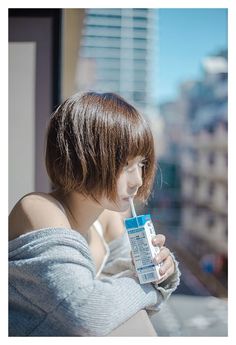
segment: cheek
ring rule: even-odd
[[[119,177],[117,181],[117,194],[119,195],[123,194],[126,190],[126,186],[127,182],[126,173],[122,173]]]

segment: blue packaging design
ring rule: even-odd
[[[150,215],[148,214],[137,216],[136,215],[133,205],[131,204],[132,213],[135,215],[134,217],[125,219],[124,223],[128,234],[133,256],[135,267],[139,278],[140,284],[143,284],[153,282],[159,280],[161,277],[159,272],[160,264],[154,264],[153,259],[160,251],[159,247],[155,247],[152,243],[152,238],[156,235],[155,231]]]

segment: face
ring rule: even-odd
[[[115,211],[122,212],[126,211],[129,207],[129,197],[134,197],[137,193],[138,189],[142,186],[142,172],[144,164],[144,157],[139,156],[128,161],[126,165],[123,169],[117,181],[117,198],[116,203],[110,201],[104,198],[101,203],[104,208]]]

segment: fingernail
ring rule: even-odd
[[[159,264],[160,260],[160,258],[161,257],[158,256],[154,257],[153,261],[155,264]]]
[[[162,275],[166,274],[164,273],[166,272],[161,269],[159,269],[159,273]]]

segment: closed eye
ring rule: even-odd
[[[131,172],[135,169],[135,164],[130,165],[129,161],[128,163],[127,161],[125,168],[126,171]],[[136,163],[138,167],[142,169],[146,164],[148,162],[144,159],[141,161]]]

